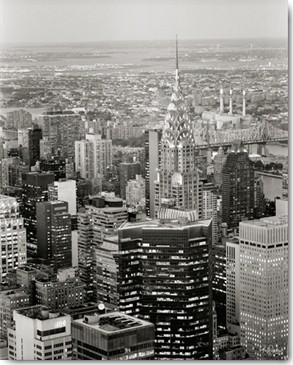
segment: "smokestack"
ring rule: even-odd
[[[232,115],[232,89],[230,89],[230,97],[229,110],[229,114]]]
[[[244,118],[246,115],[246,101],[245,94],[245,90],[243,90],[243,113],[242,114]]]
[[[220,113],[223,113],[224,111],[223,95],[223,90],[221,87],[220,92]]]

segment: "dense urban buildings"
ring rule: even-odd
[[[266,3],[266,12],[250,11],[249,21],[258,27],[233,27],[233,39],[220,39],[222,33],[245,13],[240,10],[247,5],[243,2],[236,7],[220,6],[212,24],[202,21],[202,37],[207,30],[212,40],[181,40],[180,45],[170,40],[99,42],[99,32],[93,33],[95,42],[63,45],[61,31],[58,46],[41,44],[35,48],[23,43],[21,48],[4,44],[1,51],[0,130],[0,194],[1,255],[0,262],[0,359],[27,360],[288,360],[288,195],[289,183],[288,138],[288,53],[287,40],[277,38],[277,20],[268,22],[264,17],[271,5]],[[151,22],[167,21],[171,29],[189,27],[200,24],[197,12],[183,16],[176,3],[176,22],[168,20],[169,5],[161,18],[159,5]],[[83,24],[83,16],[72,22],[72,8],[64,1],[54,5],[66,8],[68,34],[72,36]],[[60,25],[58,16],[52,22],[43,22],[44,29],[30,32],[32,36],[54,37]],[[107,22],[123,35],[122,21],[133,27],[128,17],[133,12],[126,11],[114,21]],[[257,33],[268,23],[275,38],[257,39]],[[30,11],[8,12],[12,20],[18,13],[23,15],[21,21],[12,21],[10,27],[22,25]],[[99,17],[103,12],[90,10],[96,5],[92,2],[88,16]],[[35,19],[42,20],[42,12],[29,20],[33,30]],[[20,28],[13,36],[26,37]],[[247,40],[248,28],[255,38]],[[56,28],[54,32],[46,28],[47,23]],[[147,29],[160,31],[152,23]],[[93,29],[102,22],[90,22]],[[201,19],[211,19],[207,11]],[[145,23],[136,35],[143,34]],[[49,4],[45,15],[50,19]],[[194,20],[189,26],[188,15]],[[82,36],[87,37],[83,26]]]

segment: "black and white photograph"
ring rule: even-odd
[[[243,360],[289,360],[289,255],[288,251],[289,179],[289,41],[291,4],[286,0],[0,0],[0,360],[9,361],[160,360]]]

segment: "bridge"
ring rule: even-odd
[[[267,121],[263,121],[249,128],[245,129],[235,129],[217,130],[209,125],[205,125],[200,128],[196,130],[194,134],[195,144],[198,149],[205,149],[209,148],[214,149],[221,147],[228,147],[232,145],[234,141],[238,140],[242,141],[244,145],[254,144],[263,145],[270,142],[288,142],[288,132],[275,127]]]

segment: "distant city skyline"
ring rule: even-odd
[[[86,0],[82,1],[72,0],[20,0],[1,0],[1,44],[14,43],[20,44],[29,43],[91,42],[100,41],[147,40],[163,40],[172,39],[177,32],[180,39],[224,39],[247,38],[284,38],[288,36],[288,4],[286,0],[185,0],[181,1],[167,0],[143,0],[139,1],[127,0]]]

